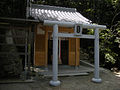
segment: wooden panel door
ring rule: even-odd
[[[69,65],[71,65],[78,66],[79,64],[79,55],[80,51],[79,53],[80,47],[80,39],[70,38],[69,41],[69,63],[68,61]]]
[[[35,42],[35,61],[34,62],[35,66],[45,66],[46,62],[46,61],[45,58],[46,60],[45,55],[45,35],[43,34],[37,34],[37,33],[36,31]]]
[[[69,41],[69,63],[68,61],[69,65],[75,65],[75,49],[76,51],[75,46],[75,39],[74,38],[70,38]]]
[[[80,63],[80,39],[78,38],[76,38],[76,52],[75,50],[76,54],[76,60],[75,63],[76,61],[75,65],[78,66]]]

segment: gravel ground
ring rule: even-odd
[[[0,90],[120,90],[120,77],[114,76],[116,75],[111,72],[107,70],[105,70],[100,72],[100,76],[102,79],[102,83],[95,83],[91,82],[92,76],[93,78],[93,73],[91,73],[87,76],[79,76],[63,77],[59,77],[60,82],[61,80],[61,85],[57,87],[54,87],[49,85],[49,80],[50,82],[51,78],[42,78],[38,80],[40,81],[36,81],[32,83],[15,83],[9,84],[11,83],[7,84],[0,84]]]

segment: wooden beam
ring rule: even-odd
[[[24,23],[29,22],[40,23],[40,21],[38,20],[25,19],[17,18],[6,18],[0,17],[0,22],[13,22]]]
[[[12,44],[0,43],[0,45],[5,45],[8,46],[6,45],[10,46],[8,45],[15,46],[25,46],[27,44]]]
[[[14,53],[8,52],[0,52],[0,55],[4,55],[2,54],[9,55],[15,55]],[[28,56],[28,53],[18,52],[19,53],[15,53],[19,55],[23,55],[27,54]]]
[[[25,63],[24,67],[25,71],[25,76],[24,76],[26,81],[27,77],[27,67],[26,69],[27,65],[27,62],[28,58],[27,57],[28,53],[27,55],[28,51],[28,41],[27,43],[28,39],[27,36],[28,38],[28,32],[26,30],[26,34],[25,37],[26,35],[25,42],[25,59],[24,63]]]
[[[15,35],[6,35],[0,34],[0,37],[7,37],[18,38],[25,38],[25,36],[21,36]]]
[[[31,28],[33,27],[29,26],[28,37],[28,74],[30,72],[31,60],[31,38],[32,40],[31,35]]]
[[[73,33],[74,32],[74,28],[62,27],[60,27],[58,28],[59,32],[64,32]],[[43,26],[40,28],[47,28],[42,30],[45,30],[53,32],[53,27],[49,26]]]

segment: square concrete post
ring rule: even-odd
[[[102,81],[100,77],[99,76],[99,28],[96,28],[95,31],[94,36],[95,34],[94,47],[94,67],[95,65],[94,70],[94,78],[92,78],[93,83],[94,82],[97,82],[98,83]]]
[[[52,65],[53,63],[52,67],[53,73],[53,77],[51,81],[50,80],[50,85],[55,86],[56,86],[60,85],[60,81],[58,79],[58,26],[56,23],[53,27],[53,58]]]

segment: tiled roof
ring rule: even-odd
[[[58,21],[72,22],[79,23],[89,23],[92,22],[83,16],[78,12],[77,12],[75,8],[71,8],[59,7],[54,6],[42,5],[32,4],[31,7],[31,11],[30,9],[31,16],[38,20],[43,21],[45,20]]]

